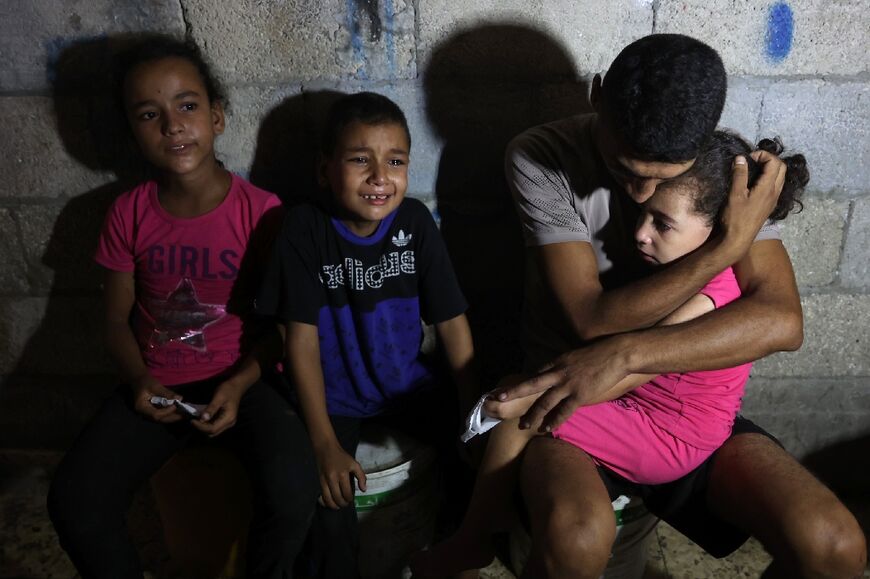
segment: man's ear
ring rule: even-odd
[[[600,113],[599,107],[601,99],[601,86],[602,82],[600,74],[595,74],[593,79],[592,84],[590,95],[590,103],[592,107],[595,112]]]
[[[216,100],[211,105],[211,110],[214,133],[218,135],[222,134],[225,129],[225,113],[223,105],[220,101]]]

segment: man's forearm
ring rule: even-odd
[[[650,373],[683,372],[722,369],[757,360],[778,351],[796,350],[802,341],[802,325],[800,313],[787,308],[773,308],[751,299],[740,299],[726,307],[686,323],[670,326],[658,327],[614,337],[619,343],[618,348],[627,354],[626,371],[636,373]]]
[[[578,337],[585,341],[609,335],[651,327],[672,313],[700,291],[710,280],[733,263],[733,255],[717,238],[712,240],[690,255],[654,274],[617,288],[603,292],[585,317],[584,327]]]

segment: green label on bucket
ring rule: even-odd
[[[399,489],[396,489],[368,495],[356,495],[354,500],[356,509],[358,511],[363,511],[370,510],[394,500],[396,494]]]

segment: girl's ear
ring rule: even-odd
[[[317,179],[318,185],[322,188],[326,188],[329,186],[328,173],[328,167],[329,159],[324,154],[320,153],[318,156],[317,169]]]
[[[216,100],[211,105],[211,110],[214,133],[217,135],[223,134],[225,127],[225,113],[223,105],[221,102]]]

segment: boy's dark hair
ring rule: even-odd
[[[124,84],[127,77],[133,69],[142,64],[168,58],[179,58],[190,62],[197,70],[205,87],[208,99],[210,103],[220,102],[226,109],[228,105],[222,86],[212,72],[210,67],[203,56],[198,46],[192,40],[182,40],[163,34],[145,34],[134,38],[124,50],[119,53],[115,59],[114,75],[116,87],[116,95],[121,106],[121,110],[125,110],[123,99]]]
[[[387,97],[376,93],[368,92],[361,92],[341,97],[333,103],[329,110],[321,142],[321,153],[328,158],[333,154],[341,134],[347,126],[355,122],[371,125],[395,123],[402,127],[408,140],[409,148],[411,143],[411,137],[406,118],[400,107]]]
[[[744,156],[747,161],[749,187],[752,187],[762,172],[762,167],[749,156],[753,149],[747,141],[735,134],[727,131],[716,130],[699,154],[690,170],[678,179],[681,183],[684,178],[695,191],[694,196],[694,211],[707,217],[709,224],[714,225],[718,223],[719,217],[727,202],[731,184],[733,159],[738,155]],[[770,216],[770,220],[782,220],[797,206],[799,212],[802,208],[800,197],[810,177],[805,158],[801,153],[780,158],[786,163],[786,173],[784,185],[775,207]],[[779,156],[785,148],[778,137],[773,139],[764,139],[758,143],[758,148]]]
[[[721,59],[713,48],[695,39],[680,34],[653,34],[631,43],[620,52],[604,76],[601,88],[601,100],[609,126],[631,155],[643,160],[670,163],[683,162],[694,159],[717,125],[724,105],[727,89],[726,73]]]

